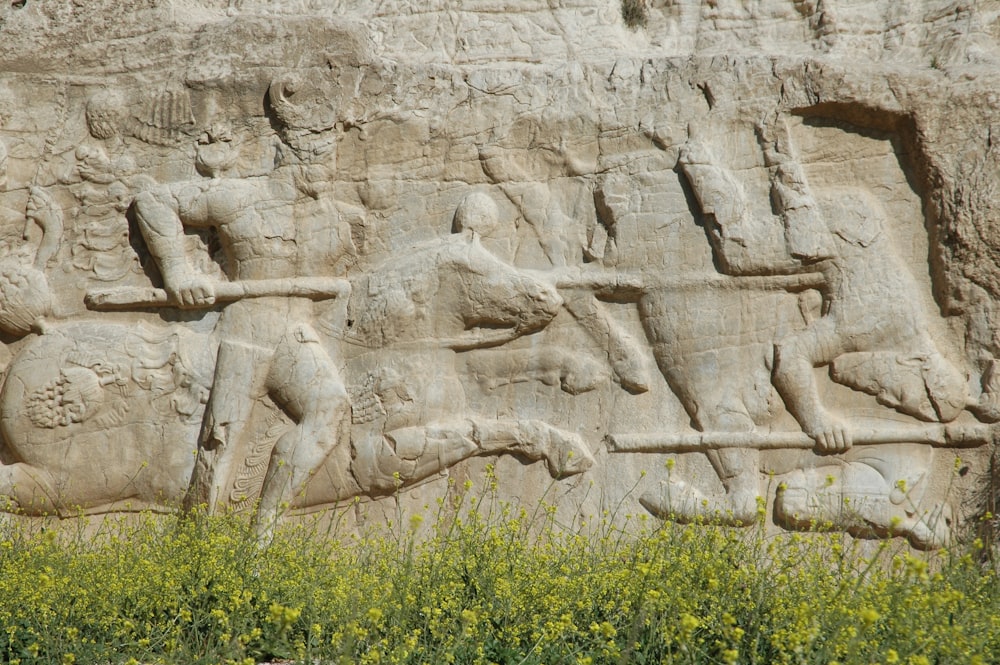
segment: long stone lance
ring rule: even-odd
[[[349,283],[344,279],[329,277],[298,277],[288,278],[233,281],[213,283],[216,302],[230,302],[246,298],[269,297],[296,297],[320,300],[344,297],[350,293]],[[90,291],[84,299],[88,309],[107,311],[151,307],[177,306],[164,289],[151,287],[123,287],[114,289]]]
[[[731,448],[739,448],[763,450],[786,449],[811,449],[816,447],[815,441],[803,432],[787,431],[772,431],[768,432],[718,432],[610,434],[605,438],[609,452],[682,453]],[[967,448],[982,446],[992,442],[994,437],[993,427],[983,424],[955,424],[951,423],[875,428],[868,427],[852,428],[853,445],[871,445],[901,443],[929,444],[936,447]]]

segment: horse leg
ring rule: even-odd
[[[552,476],[558,478],[583,472],[594,463],[593,456],[579,436],[537,420],[482,420],[471,418],[463,421],[397,428],[388,432],[368,450],[359,450],[351,470],[365,492],[390,493],[448,468],[472,456],[511,453],[522,454],[533,460],[545,460]]]
[[[366,445],[364,441],[354,441],[357,454],[350,468],[365,493],[391,494],[403,486],[418,482],[481,452],[480,448],[473,439],[473,428],[470,423],[461,421],[453,423],[435,424],[424,426],[410,426],[393,429]]]
[[[485,420],[475,419],[470,421],[473,427],[473,439],[479,447],[479,454],[513,453],[522,454],[533,460],[544,460],[551,475],[556,479],[584,472],[593,465],[594,459],[590,451],[578,434],[557,428],[540,420]]]

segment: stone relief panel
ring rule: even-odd
[[[931,334],[943,322],[930,316],[930,281],[913,274],[909,266],[925,263],[926,245],[909,240],[920,228],[893,227],[871,187],[855,175],[831,174],[822,162],[812,168],[818,180],[832,180],[837,185],[812,189],[785,119],[775,127],[754,127],[770,182],[771,214],[753,212],[745,187],[694,132],[679,154],[679,165],[701,212],[720,275],[702,279],[698,311],[679,310],[671,290],[647,292],[638,303],[659,366],[700,434],[693,436],[611,435],[617,450],[705,451],[724,488],[724,494],[708,495],[688,481],[672,478],[641,499],[644,506],[661,516],[691,520],[717,515],[738,525],[752,522],[756,516],[761,450],[811,448],[821,455],[779,483],[775,504],[775,520],[785,527],[830,521],[856,532],[905,533],[916,547],[944,544],[951,519],[948,503],[920,508],[923,478],[931,471],[931,445],[960,447],[986,445],[991,439],[989,424],[996,422],[996,387],[989,371],[977,387],[943,353]],[[858,395],[832,395],[830,382],[870,395],[896,413],[872,415]],[[871,152],[878,150],[873,139],[832,136],[830,140],[855,143]],[[803,431],[794,435],[778,424],[784,410]],[[727,288],[713,285],[722,275],[731,277]],[[852,445],[879,444],[858,454]],[[909,217],[919,223],[919,213],[910,206]],[[798,133],[815,133],[798,122]],[[892,190],[892,182],[880,182],[877,187]],[[844,453],[831,465],[830,453]],[[901,422],[897,413],[913,417]]]
[[[274,18],[283,31],[342,37],[327,53],[292,40],[234,66],[213,49],[241,49],[234,34],[260,35],[262,22],[230,7],[233,32],[218,47],[196,39],[175,63],[75,76],[11,74],[0,88],[0,320],[2,351],[0,490],[9,512],[64,516],[125,510],[235,509],[251,513],[263,539],[282,515],[358,502],[356,512],[415,508],[429,497],[447,495],[449,478],[477,479],[493,464],[501,500],[554,502],[566,522],[612,510],[686,522],[765,523],[772,529],[835,528],[863,537],[904,536],[914,547],[941,547],[970,512],[975,480],[989,465],[1000,415],[995,296],[949,258],[938,162],[917,110],[873,109],[814,67],[749,58],[715,61],[637,58],[568,61],[539,66],[414,63],[371,51],[365,28],[327,18],[311,26]]]

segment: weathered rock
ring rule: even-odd
[[[989,467],[1000,409],[1000,7],[991,2],[874,2],[577,0],[543,6],[533,2],[288,2],[196,0],[67,3],[29,0],[0,5],[0,322],[7,361],[0,416],[5,449],[0,488],[14,509],[31,514],[192,506],[255,508],[262,535],[285,509],[308,510],[365,495],[365,510],[398,501],[408,510],[448,490],[447,475],[476,479],[494,463],[500,498],[531,503],[546,495],[565,516],[646,510],[665,518],[751,524],[762,508],[780,528],[797,529],[824,522],[863,536],[905,535],[915,547],[938,547],[971,511],[978,477]]]

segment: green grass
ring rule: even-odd
[[[455,506],[445,502],[425,518],[375,534],[348,536],[307,523],[286,526],[269,547],[259,547],[244,517],[146,517],[107,522],[97,535],[84,536],[68,528],[15,520],[0,528],[0,663],[254,663],[281,658],[320,663],[499,663],[507,664],[648,663],[985,663],[1000,660],[1000,588],[992,566],[982,563],[982,543],[933,555],[913,555],[897,539],[874,546],[832,533],[768,536],[764,527],[736,530],[713,526],[662,525],[633,516],[628,534],[612,526],[609,514],[569,531],[557,525],[551,507],[523,510],[456,489]]]

